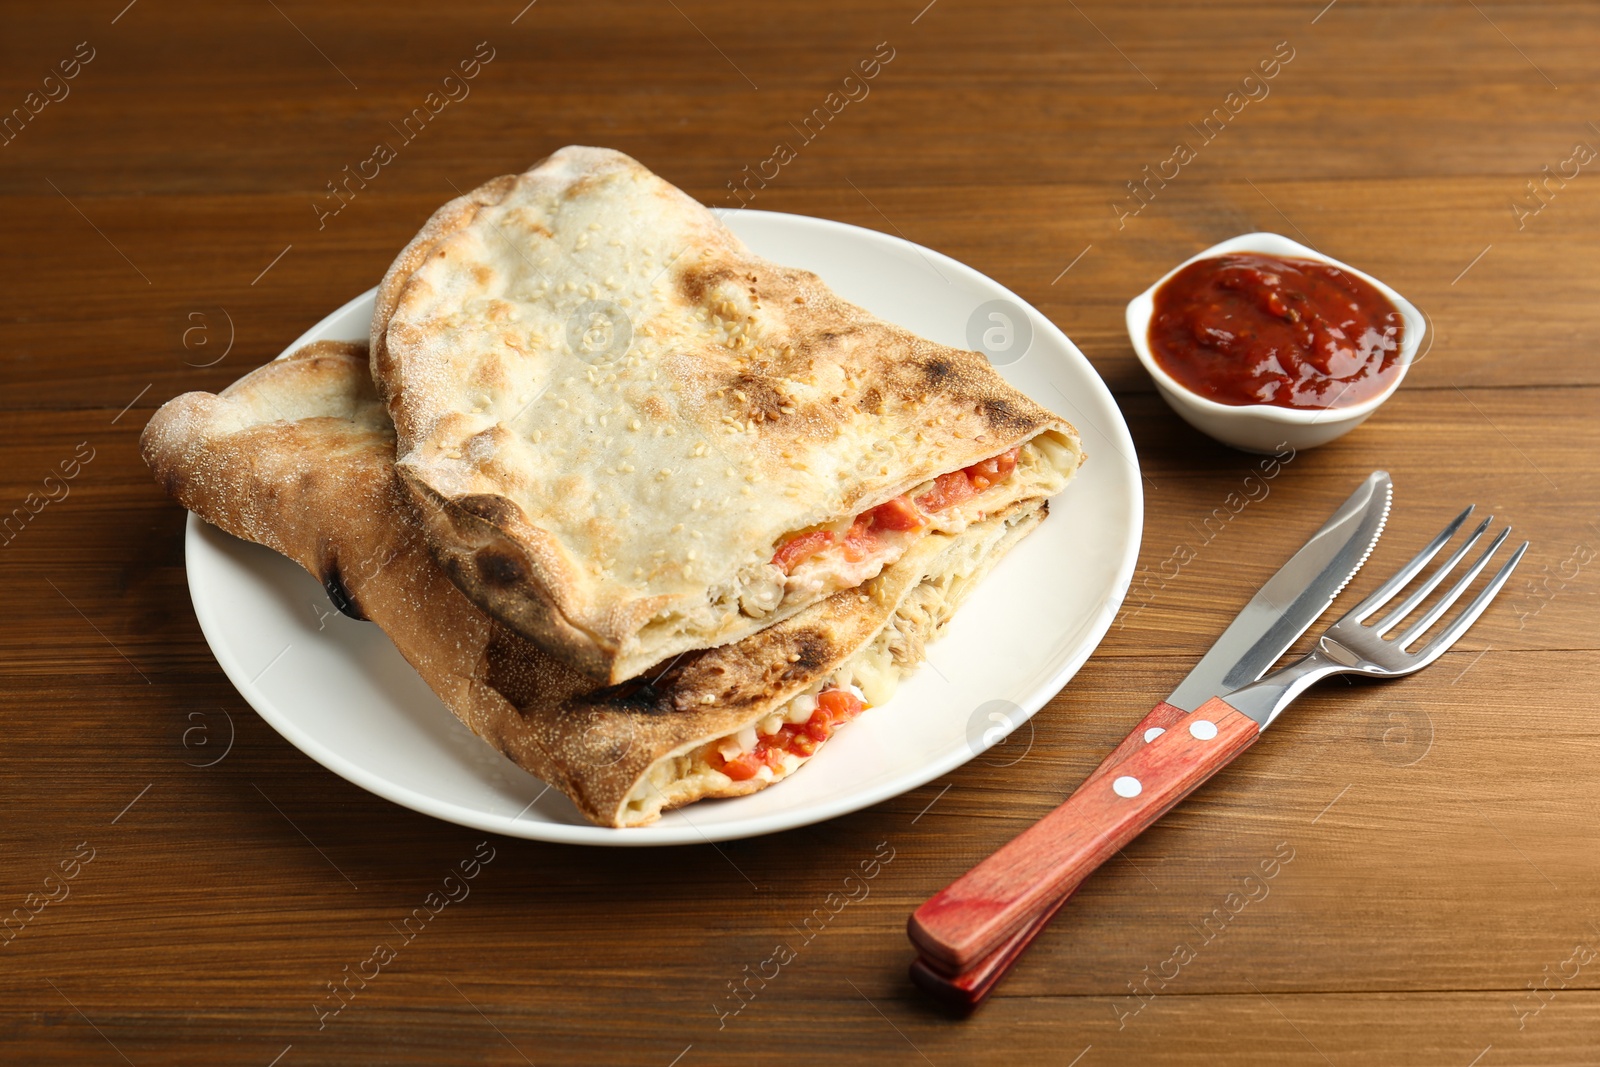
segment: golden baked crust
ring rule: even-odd
[[[787,534],[850,517],[944,474],[1042,437],[1055,443],[973,514],[1055,493],[1083,458],[1074,428],[1005,383],[980,354],[932,343],[838,298],[815,275],[756,258],[711,212],[621,152],[569,146],[522,175],[499,177],[442,207],[394,262],[379,288],[372,327],[373,372],[397,429],[400,471],[426,517],[430,545],[452,579],[475,603],[547,651],[601,681],[624,681],[682,652],[735,641],[796,613],[832,590],[787,592],[774,609],[757,594],[784,580],[771,564],[774,548]]]
[[[365,346],[322,341],[265,365],[218,394],[188,393],[163,405],[143,432],[140,451],[166,492],[219,528],[287,554],[316,576],[345,613],[375,622],[460,721],[522,767],[565,792],[586,817],[605,826],[650,822],[663,809],[706,797],[744,794],[768,784],[758,779],[736,782],[717,773],[673,784],[685,755],[751,726],[793,697],[832,677],[894,620],[907,634],[915,659],[960,598],[946,596],[941,615],[897,611],[944,558],[966,553],[968,586],[1044,515],[1042,501],[1025,502],[956,536],[932,535],[862,588],[835,595],[739,643],[685,656],[648,679],[602,688],[472,605],[435,563],[394,465],[394,434],[370,381]]]

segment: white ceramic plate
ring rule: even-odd
[[[994,363],[1013,384],[1078,426],[1090,459],[1052,507],[1049,519],[999,564],[930,650],[929,660],[892,699],[840,731],[815,759],[782,784],[747,797],[702,802],[641,828],[618,830],[589,825],[563,795],[513,765],[459,724],[377,628],[333,612],[319,583],[291,561],[264,548],[235,539],[190,515],[186,543],[189,586],[201,628],[229,679],[262,717],[298,748],[333,772],[393,802],[458,824],[529,839],[609,845],[663,845],[734,839],[797,827],[852,812],[917,787],[973,758],[1002,734],[997,711],[1020,726],[1072,677],[1104,636],[1126,591],[1139,548],[1143,497],[1133,443],[1111,395],[1083,355],[1059,329],[996,282],[944,255],[878,232],[809,217],[743,210],[723,217],[754,251],[775,261],[813,270],[843,297],[935,341],[961,347],[989,346]],[[316,339],[365,339],[374,300],[370,291],[331,314],[288,346],[287,352]]]

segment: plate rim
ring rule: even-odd
[[[303,754],[353,784],[402,807],[458,825],[512,837],[556,843],[627,847],[656,847],[746,839],[832,820],[907,793],[983,754],[964,746],[865,792],[853,792],[826,802],[773,812],[742,822],[719,823],[703,831],[680,809],[675,810],[688,827],[603,827],[591,824],[520,821],[522,812],[508,816],[442,801],[363,768],[301,729],[291,718],[284,716],[239,663],[222,635],[222,621],[197,585],[195,554],[211,550],[201,540],[209,523],[190,511],[184,530],[186,582],[199,625],[214,658],[240,695],[263,720]],[[747,214],[826,231],[928,257],[981,286],[996,290],[1031,315],[1035,329],[1044,331],[1087,371],[1092,387],[1116,418],[1114,427],[1095,426],[1096,431],[1109,438],[1131,467],[1129,503],[1124,522],[1131,533],[1105,599],[1094,611],[1088,628],[1048,677],[1034,685],[1018,707],[1022,715],[1012,729],[1028,721],[1063,689],[1101,645],[1125,598],[1142,545],[1144,510],[1141,470],[1127,422],[1107,384],[1075,343],[1050,318],[998,281],[945,254],[892,234],[830,219],[785,212],[725,208],[716,212],[721,219]],[[283,349],[276,360],[323,336],[333,322],[376,295],[376,285],[329,312]]]

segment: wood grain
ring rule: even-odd
[[[86,40],[96,56],[1,149],[0,517],[88,446],[69,492],[0,537],[8,616],[1,630],[0,917],[44,893],[83,844],[94,851],[60,898],[0,935],[0,1061],[34,1064],[638,1063],[823,1062],[1259,1064],[1591,1064],[1600,1034],[1600,966],[1579,961],[1600,936],[1599,726],[1583,715],[1600,680],[1600,361],[1600,182],[1590,170],[1543,186],[1536,215],[1511,206],[1580,142],[1600,146],[1594,9],[1558,3],[968,3],[958,0],[762,5],[721,1],[212,4],[100,1],[11,6],[0,39],[0,117]],[[885,40],[896,56],[750,204],[838,219],[927,243],[997,278],[1067,330],[1112,387],[1133,432],[1146,490],[1146,529],[1135,586],[1105,642],[1072,683],[1005,747],[909,794],[823,826],[717,847],[599,851],[499,839],[469,898],[446,909],[335,1016],[327,985],[353,969],[482,837],[388,804],[326,772],[265,726],[228,685],[197,630],[184,581],[180,515],[136,459],[136,434],[157,404],[182,391],[223,387],[370,285],[435,205],[570,142],[616,146],[713,205]],[[935,1011],[908,982],[904,919],[916,905],[1057,805],[1187,670],[1256,587],[1370,470],[1394,474],[1397,509],[1370,572],[1392,571],[1468,500],[1493,510],[1534,543],[1512,587],[1455,651],[1418,676],[1382,687],[1334,682],[1307,694],[1259,743],[1086,882],[981,1013],[962,1023]],[[1168,413],[1132,357],[1121,318],[1126,299],[1197,248],[1250,229],[1277,229],[1381,276],[1430,314],[1435,341],[1394,401],[1349,438],[1295,458],[1246,507],[1228,509],[1256,462],[1204,440]],[[314,204],[483,40],[496,56],[338,215],[319,228]],[[1295,56],[1195,159],[1122,225],[1112,205],[1284,40]],[[825,902],[879,845],[894,854],[863,898],[829,914]],[[776,979],[751,978],[781,941],[795,951]],[[1292,850],[1263,895],[1243,879]],[[796,928],[819,907],[831,918],[809,941]]]

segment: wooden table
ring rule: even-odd
[[[418,4],[15,4],[5,18],[0,108],[14,109],[0,153],[6,308],[0,379],[3,442],[4,553],[3,910],[25,909],[0,935],[0,1061],[21,1064],[668,1064],[802,1062],[1145,1064],[1590,1064],[1600,1061],[1600,770],[1595,719],[1600,422],[1600,179],[1586,163],[1600,144],[1594,8],[1535,3],[1211,5],[896,0],[797,6],[693,0],[607,5],[560,0]],[[1115,391],[1140,449],[1147,515],[1137,592],[1089,664],[1035,719],[1025,759],[983,761],[871,810],[808,829],[711,848],[608,851],[499,839],[475,887],[335,1017],[320,1019],[329,989],[484,836],[393,806],[324,771],[251,713],[209,655],[186,595],[179,509],[162,497],[136,455],[136,435],[155,406],[186,389],[220,389],[376,279],[434,205],[570,142],[615,145],[713,205],[784,142],[796,153],[750,202],[898,233],[973,264],[1030,300],[1077,341]],[[1309,695],[1252,751],[1099,873],[978,1017],[954,1022],[909,988],[903,922],[915,904],[1055,805],[1211,642],[1225,620],[1360,477],[1378,466],[1394,472],[1398,509],[1372,569],[1392,568],[1468,500],[1510,521],[1535,544],[1508,594],[1452,654],[1418,678],[1382,687],[1335,683]],[[1250,230],[1280,230],[1383,277],[1430,313],[1433,345],[1394,401],[1353,436],[1293,459],[1262,499],[1206,528],[1255,463],[1188,430],[1154,396],[1123,332],[1123,303],[1173,263],[1216,240]],[[802,943],[795,929],[879,843],[895,857],[859,900]],[[478,75],[405,139],[401,123],[475,53]],[[797,956],[738,1012],[731,991],[783,941]],[[1264,858],[1291,857],[1223,922],[1214,916]],[[329,195],[383,141],[399,148],[375,178]],[[1184,142],[1196,158],[1131,195]],[[893,54],[868,83],[843,80],[874,53]],[[1158,569],[1182,547],[1194,556],[1172,577]]]

